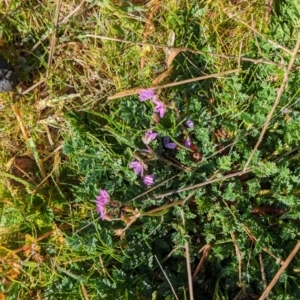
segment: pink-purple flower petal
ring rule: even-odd
[[[148,130],[145,134],[146,135],[142,138],[145,145],[147,145],[157,137],[158,133],[152,132],[152,130]]]
[[[96,202],[96,209],[97,213],[99,213],[103,221],[105,217],[105,208],[109,201],[109,195],[106,190],[101,190],[100,189],[99,194],[100,195],[96,196],[95,204]]]
[[[194,125],[193,121],[189,119],[189,120],[186,121],[186,126],[190,128],[193,128],[194,126]]]
[[[164,103],[159,100],[158,97],[156,100],[155,98],[152,100],[155,105],[156,105],[154,109],[154,113],[155,112],[159,113],[160,118],[163,118],[166,111],[166,107]]]
[[[151,99],[155,97],[155,94],[153,89],[149,88],[150,89],[143,89],[138,92],[140,101],[145,101]]]
[[[189,138],[187,138],[184,143],[184,146],[188,148],[192,147],[191,146],[191,139]]]
[[[139,175],[143,176],[144,170],[143,164],[142,163],[138,161],[133,161],[135,162],[131,162],[129,166],[129,168],[133,169],[133,171],[134,171],[136,175],[137,175],[141,174]]]
[[[144,176],[143,181],[145,185],[149,186],[154,184],[154,175],[152,174],[150,175],[148,175]]]
[[[167,136],[165,137],[164,138],[164,146],[169,149],[175,149],[177,147],[176,143],[170,142],[170,138]]]

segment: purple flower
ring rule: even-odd
[[[97,213],[99,213],[103,221],[105,217],[105,206],[108,204],[109,200],[109,195],[106,190],[100,190],[99,195],[100,196],[97,196],[95,201],[96,205],[96,209]]]
[[[160,113],[159,114],[160,118],[164,118],[163,117],[166,111],[166,107],[163,102],[162,102],[156,97],[152,100],[153,102],[156,106],[155,105],[154,112]]]
[[[148,130],[145,134],[145,135],[142,139],[145,145],[147,145],[153,140],[157,137],[158,133],[152,132],[152,130]]]
[[[155,93],[154,93],[153,89],[149,88],[150,89],[143,89],[138,92],[140,101],[145,101],[151,99],[155,97]]]
[[[132,168],[136,175],[137,175],[141,174],[139,175],[143,176],[144,170],[143,164],[142,163],[138,161],[133,161],[135,162],[131,162],[129,166],[129,168]]]
[[[188,148],[192,147],[191,146],[191,139],[189,138],[187,138],[184,143],[184,146]]]
[[[143,179],[144,184],[145,184],[149,186],[154,184],[154,175],[150,174],[152,175],[146,175]]]
[[[170,138],[166,136],[165,138],[164,136],[164,146],[169,149],[175,149],[177,145],[175,144],[177,143],[170,142]]]
[[[193,121],[189,119],[189,120],[186,121],[186,126],[190,128],[193,128],[194,126],[194,125]]]

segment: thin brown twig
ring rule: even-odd
[[[285,270],[291,262],[295,255],[296,255],[300,248],[300,241],[298,241],[294,248],[285,261],[285,262],[278,271],[268,286],[260,297],[259,300],[264,300],[269,294],[271,290],[275,285],[279,279],[281,275]]]
[[[199,253],[203,252],[201,259],[193,275],[193,280],[197,276],[201,269],[204,263],[204,262],[209,255],[211,250],[212,246],[211,244],[207,244],[205,245],[200,249]]]
[[[265,275],[263,260],[262,255],[263,254],[259,253],[259,259],[261,274],[263,285],[264,289],[268,288],[267,287],[266,274]]]
[[[44,122],[42,123],[45,130],[47,134],[49,144],[51,145],[49,146],[53,146],[54,144],[49,128],[47,123]]]
[[[244,170],[247,169],[251,162],[262,140],[271,121],[273,115],[279,103],[281,97],[288,83],[289,75],[295,61],[300,45],[300,35],[299,35],[297,40],[296,45],[292,53],[292,56],[289,63],[287,70],[285,71],[284,78],[280,87],[278,91],[276,99],[268,116],[260,135],[258,140],[254,148],[251,153],[249,158],[246,164],[245,165]]]

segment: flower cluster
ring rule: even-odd
[[[100,190],[99,193],[98,197],[97,195],[95,202],[96,204],[96,210],[100,215],[103,221],[105,219],[105,215],[106,211],[105,208],[109,201],[109,195],[106,190]]]
[[[143,101],[150,100],[155,104],[154,112],[158,113],[159,117],[162,118],[164,117],[166,111],[166,107],[164,103],[160,101],[158,97],[155,93],[153,89],[149,88],[150,89],[143,89],[138,92],[140,101],[145,102]],[[130,163],[129,168],[133,169],[136,175],[140,175],[143,179],[144,184],[149,185],[154,185],[154,174],[144,176],[144,166],[142,162],[136,160]],[[145,151],[151,152],[152,150],[148,145],[159,135],[151,130],[148,130],[145,135],[142,139],[147,148]],[[163,142],[165,148],[171,149],[175,149],[177,146],[177,144],[171,141],[169,137],[165,136]],[[192,144],[190,138],[187,138],[184,142],[184,147],[190,148]],[[186,121],[186,126],[190,128],[194,127],[194,122],[190,119]]]
[[[153,89],[149,88],[150,89],[143,89],[138,92],[140,101],[144,101],[149,100],[151,99],[155,106],[154,108],[154,112],[158,113],[161,119],[162,118],[165,116],[166,108],[165,104],[161,101],[160,101],[158,97],[155,93]]]
[[[139,91],[139,97],[140,101],[151,100],[155,106],[154,107],[154,111],[158,114],[160,118],[164,117],[166,111],[166,107],[164,103],[160,101],[154,90],[150,88],[151,89],[144,89]],[[129,168],[133,169],[135,174],[141,176],[142,180],[145,185],[150,186],[154,184],[154,174],[145,174],[145,165],[140,160],[136,160],[129,163]],[[106,190],[100,190],[98,195],[95,200],[97,213],[99,213],[102,220],[104,220],[106,215],[106,207],[109,203],[110,199],[109,195]],[[159,134],[149,129],[142,138],[143,142],[148,149],[143,150],[150,153],[153,151],[149,145],[152,141],[156,139]],[[176,149],[177,145],[176,143],[172,142],[168,136],[165,136],[163,140],[164,147],[170,149]],[[186,148],[191,148],[192,142],[188,136],[183,143]],[[193,121],[187,119],[186,126],[190,128],[194,127]]]

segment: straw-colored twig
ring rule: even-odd
[[[271,121],[273,115],[279,103],[281,97],[288,83],[288,81],[289,75],[295,61],[300,45],[300,35],[299,35],[293,53],[292,51],[292,56],[289,63],[287,70],[285,72],[283,80],[281,85],[278,91],[276,99],[264,125],[258,140],[253,150],[250,155],[249,159],[245,165],[244,170],[246,170],[250,164],[260,144]]]
[[[266,275],[265,273],[263,261],[262,255],[263,254],[259,253],[259,259],[261,274],[263,285],[264,289],[268,288],[267,287]]]
[[[166,45],[160,45],[148,43],[140,42],[134,42],[127,40],[117,38],[113,38],[104,36],[89,34],[87,34],[81,37],[87,37],[94,38],[98,39],[105,40],[113,41],[128,44],[132,44],[140,46],[148,46],[157,48],[166,49],[170,48],[170,46]]]
[[[272,289],[279,279],[282,273],[283,273],[290,263],[299,250],[300,248],[300,241],[298,241],[296,245],[285,261],[285,262],[278,271],[268,286],[260,297],[259,300],[264,300],[269,294]]]
[[[239,249],[235,235],[232,231],[231,233],[231,237],[234,245],[237,258],[238,262],[238,274],[239,286],[242,287],[243,287],[242,276],[242,257],[240,249]]]
[[[191,266],[190,255],[189,244],[188,239],[185,243],[186,264],[187,265],[188,283],[190,300],[194,300],[193,284],[193,280]],[[195,192],[195,191],[191,193],[190,193],[183,202],[181,206],[182,206],[181,213],[182,223],[184,229],[185,227],[185,222],[184,211],[183,209],[186,202],[194,196]]]
[[[242,70],[239,68],[231,70],[217,73],[216,73],[198,77],[180,81],[175,82],[158,86],[150,87],[154,90],[157,90],[172,87],[181,85],[189,83],[203,80],[211,78],[216,78],[227,75],[239,72]],[[108,96],[108,100],[111,100],[120,98],[137,94],[138,92],[141,88],[136,88],[134,89],[133,89],[121,92],[109,97]]]
[[[30,87],[21,93],[22,97],[23,96],[28,93],[32,90],[34,89],[46,81],[46,79],[44,78],[42,79],[38,82],[34,84]]]
[[[199,188],[204,186],[209,185],[213,183],[225,180],[231,178],[236,177],[249,173],[253,171],[252,169],[247,169],[249,170],[241,171],[232,174],[226,175],[218,178],[212,179],[208,179],[208,180],[194,185],[183,188],[170,191],[163,194],[155,195],[154,198],[156,199],[175,194],[185,191],[186,191]],[[216,176],[214,174],[213,178]]]
[[[48,139],[50,146],[53,146],[54,144],[49,128],[47,124],[45,123],[43,123],[43,126],[47,134]]]

